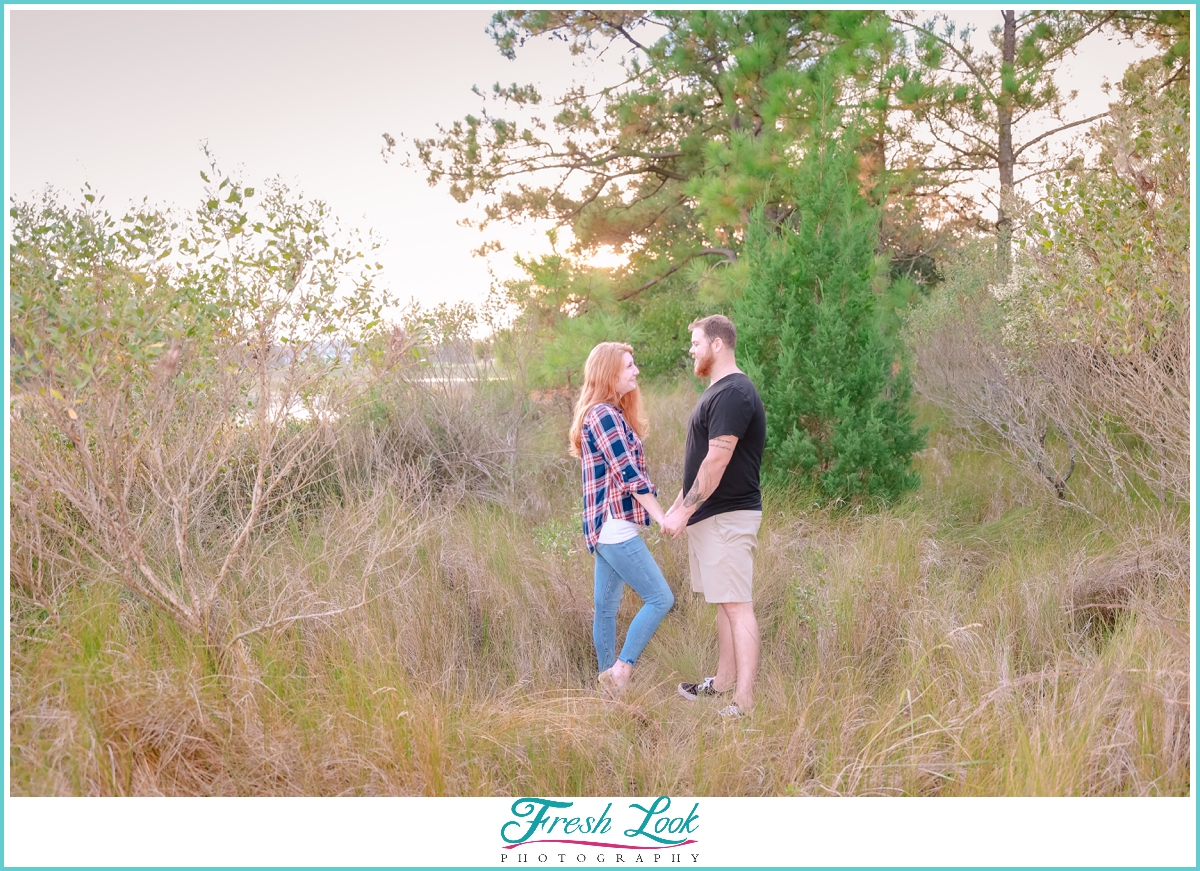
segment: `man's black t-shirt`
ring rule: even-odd
[[[766,436],[766,414],[760,397],[750,378],[738,371],[713,383],[702,395],[689,419],[685,453],[683,489],[685,496],[690,491],[702,462],[708,452],[709,441],[720,436],[735,436],[738,440],[730,461],[716,489],[689,519],[689,525],[714,515],[737,510],[762,510],[759,474]]]

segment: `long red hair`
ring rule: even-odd
[[[583,386],[575,407],[573,419],[569,433],[569,451],[572,456],[581,457],[581,443],[583,419],[593,406],[602,403],[614,405],[621,411],[627,422],[640,439],[648,432],[648,422],[639,386],[619,398],[616,392],[616,385],[624,367],[624,354],[634,351],[630,345],[617,342],[603,342],[594,347],[587,358],[584,369]]]

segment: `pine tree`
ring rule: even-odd
[[[925,440],[909,407],[911,385],[908,374],[880,332],[872,284],[880,212],[860,193],[853,133],[840,128],[840,118],[830,92],[801,159],[787,180],[800,206],[787,224],[770,226],[760,208],[754,212],[746,237],[747,283],[735,307],[739,363],[758,386],[768,415],[768,430],[764,472],[768,478],[792,480],[797,476],[809,479],[830,498],[873,497],[890,500],[919,483],[909,461]]]

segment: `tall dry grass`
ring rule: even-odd
[[[724,724],[712,704],[683,701],[674,684],[713,672],[716,654],[713,608],[689,591],[685,544],[646,534],[676,596],[676,605],[647,647],[623,702],[604,702],[598,691],[590,637],[592,562],[577,531],[578,469],[565,457],[566,409],[529,408],[511,482],[482,494],[464,486],[429,486],[430,465],[396,463],[390,475],[354,475],[320,510],[300,513],[252,559],[230,596],[238,625],[267,625],[283,591],[315,619],[279,623],[247,636],[223,657],[150,604],[76,561],[55,588],[54,617],[22,598],[10,624],[13,794],[470,795],[688,794],[693,795],[1176,795],[1189,793],[1189,536],[1181,522],[1113,497],[1084,516],[940,425],[918,462],[923,487],[901,505],[873,514],[820,510],[801,492],[768,492],[756,571],[756,596],[763,646],[757,709],[749,719]],[[650,389],[649,470],[668,501],[681,484],[684,422],[698,392],[691,382]],[[626,625],[640,603],[628,593],[618,619]]]

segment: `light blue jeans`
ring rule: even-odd
[[[593,637],[600,672],[612,668],[616,659],[616,618],[624,587],[627,583],[645,602],[631,622],[620,655],[621,660],[633,665],[674,602],[674,596],[662,573],[641,537],[637,536],[619,544],[597,544],[595,552],[595,576]]]

